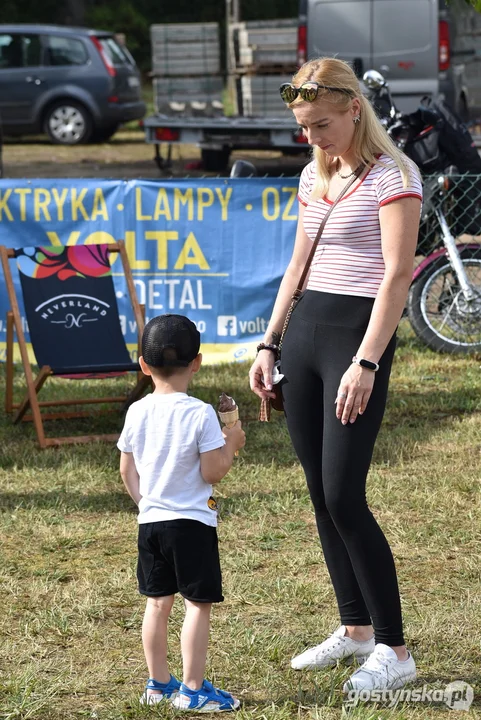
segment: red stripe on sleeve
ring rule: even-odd
[[[406,192],[408,193],[403,193],[387,198],[379,203],[379,207],[382,207],[392,202],[402,198],[413,197],[418,199],[422,201],[422,197],[420,194],[412,192]]]

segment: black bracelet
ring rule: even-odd
[[[276,357],[277,358],[279,350],[278,346],[274,344],[269,343],[265,343],[261,342],[257,347],[257,353],[258,353],[262,350],[268,350],[274,353]]]
[[[370,370],[376,373],[379,369],[379,364],[372,361],[367,360],[363,358],[359,358],[355,355],[352,359],[352,363],[354,363],[362,367]]]

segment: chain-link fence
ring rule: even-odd
[[[440,227],[436,214],[436,210],[441,210],[445,217],[449,228],[454,237],[468,236],[481,239],[481,176],[468,174],[460,175],[445,175],[435,174],[424,178],[424,197],[422,218],[420,228],[418,248],[421,254],[427,254],[439,240]]]
[[[407,306],[407,313],[412,326],[419,338],[434,350],[452,352],[481,352],[481,175],[435,175],[424,178],[424,198],[417,251],[418,266],[415,271]]]

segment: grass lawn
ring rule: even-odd
[[[239,720],[270,720],[356,718],[367,720],[481,716],[481,492],[481,359],[442,356],[423,349],[403,326],[393,373],[389,404],[372,465],[368,489],[369,502],[391,544],[397,562],[408,642],[418,664],[418,688],[439,689],[458,679],[473,685],[475,696],[470,712],[452,711],[443,703],[361,704],[351,710],[344,705],[340,687],[351,671],[344,664],[331,671],[297,673],[289,668],[289,658],[337,627],[336,604],[318,543],[308,494],[281,416],[268,425],[256,423],[257,403],[247,388],[247,364],[202,369],[191,392],[214,405],[222,389],[237,398],[248,440],[228,477],[218,487],[221,518],[219,532],[226,601],[214,610],[207,677],[242,698]],[[38,451],[32,426],[12,427],[3,415],[0,424],[0,720],[120,719],[184,717],[167,707],[144,709],[137,702],[147,676],[139,637],[144,603],[135,589],[136,512],[119,479],[117,448],[104,443]],[[112,432],[121,427],[119,416],[62,423],[56,434],[100,428]],[[181,673],[178,648],[183,606],[178,599],[171,624],[170,652],[173,672]],[[72,393],[70,381],[51,381],[50,393],[58,392],[60,382]]]

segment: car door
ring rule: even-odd
[[[436,94],[438,89],[438,0],[373,0],[372,40],[373,44],[373,67],[385,75],[394,93],[407,94]]]
[[[41,58],[41,45],[39,36],[34,34],[3,32],[0,36],[0,113],[4,127],[8,131],[8,127],[29,126],[35,125],[34,107],[40,95],[43,91],[42,82],[39,75],[39,69]]]
[[[70,97],[70,87],[78,88],[90,93],[92,81],[96,81],[98,74],[98,69],[92,66],[87,47],[87,38],[77,37],[71,34],[63,34],[59,31],[51,34],[42,34],[43,52],[43,58],[42,77],[49,91],[58,91],[59,86],[66,97]]]
[[[371,18],[372,0],[312,0],[308,1],[307,24],[308,59],[324,56],[335,56],[352,63],[358,77],[371,67]]]

